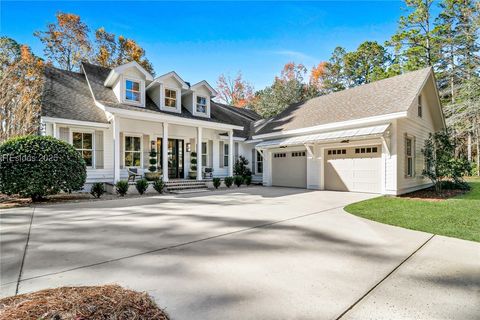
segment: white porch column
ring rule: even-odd
[[[168,174],[168,123],[164,122],[163,125],[162,149],[161,151],[162,153],[162,173],[164,183],[169,181]]]
[[[53,133],[52,131],[53,137],[58,139],[59,138],[58,134],[58,130],[56,122],[54,122],[52,123],[52,127]]]
[[[120,179],[120,161],[121,157],[120,142],[120,122],[118,117],[116,116],[115,115],[112,119],[113,131],[112,129],[113,134],[114,146],[113,150],[114,154],[114,168],[113,166],[114,172],[114,183],[118,182]]]
[[[229,143],[228,153],[229,151],[228,158],[228,162],[229,160],[228,167],[228,174],[229,176],[233,176],[233,163],[234,165],[233,156],[234,145],[233,140],[233,130],[228,131]]]
[[[202,180],[202,165],[203,167],[202,160],[202,129],[201,127],[197,127],[197,146],[196,150],[197,156],[197,180]]]

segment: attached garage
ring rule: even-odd
[[[325,189],[329,190],[374,193],[381,193],[381,145],[370,145],[366,146],[345,148],[334,148],[325,150],[325,164],[324,168],[325,174],[324,179]]]
[[[272,186],[278,186],[304,188],[307,188],[307,162],[306,151],[305,149],[299,150],[290,150],[287,149],[272,153]]]

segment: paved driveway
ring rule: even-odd
[[[480,284],[480,247],[478,243],[437,236],[371,222],[345,213],[342,209],[346,204],[372,197],[364,194],[274,188],[253,187],[244,189],[185,195],[77,203],[1,211],[1,295],[6,296],[55,286],[116,283],[135,289],[148,291],[173,319],[334,319],[339,317],[351,319],[429,319],[473,319],[478,317]]]

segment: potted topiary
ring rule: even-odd
[[[191,164],[190,166],[189,177],[192,179],[196,179],[197,175],[197,153],[195,152],[191,152],[190,163]]]
[[[149,181],[153,181],[158,180],[161,176],[161,172],[157,170],[157,165],[156,167],[157,161],[157,153],[155,149],[156,148],[152,148],[149,154],[150,160],[149,158],[149,163],[150,165],[148,169],[150,171],[145,173],[145,178]]]

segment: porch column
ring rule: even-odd
[[[202,180],[202,155],[202,129],[201,127],[197,127],[197,146],[196,150],[197,156],[197,180]]]
[[[162,149],[161,151],[162,153],[162,173],[164,183],[169,181],[168,174],[168,123],[164,122],[163,125]]]
[[[114,146],[113,150],[114,154],[113,156],[114,164],[114,183],[118,182],[120,179],[120,161],[121,157],[120,142],[120,122],[118,117],[114,116],[112,119],[113,133]]]
[[[234,145],[233,138],[233,130],[230,130],[228,133],[229,140],[228,157],[228,162],[229,160],[228,167],[228,174],[229,176],[233,176],[233,163],[234,165],[233,156]]]

